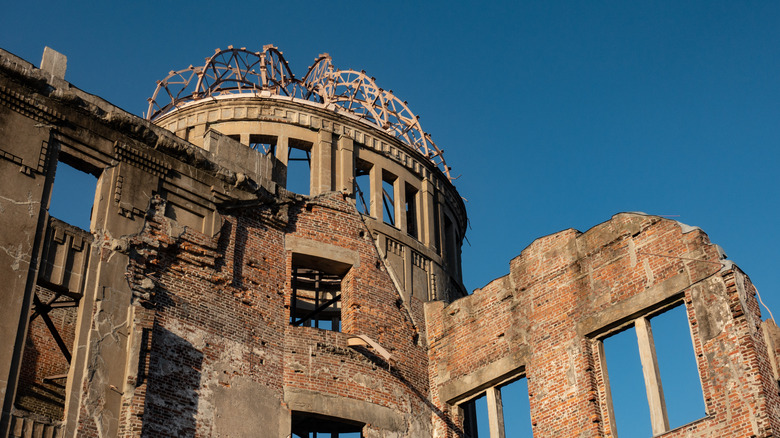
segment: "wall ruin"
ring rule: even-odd
[[[751,280],[713,245],[703,231],[655,216],[624,212],[583,233],[571,229],[538,239],[511,261],[509,273],[466,296],[461,280],[460,247],[466,228],[466,211],[432,144],[411,140],[327,104],[262,92],[186,102],[156,115],[155,123],[134,116],[63,81],[65,57],[47,49],[41,69],[0,50],[0,274],[3,300],[0,309],[0,436],[304,436],[313,431],[364,437],[473,437],[468,403],[483,394],[488,398],[491,438],[504,437],[501,387],[521,377],[527,381],[533,435],[540,437],[602,437],[618,435],[603,340],[627,329],[637,332],[655,436],[777,436],[780,425],[778,370],[780,331],[772,320],[762,321]],[[707,414],[680,427],[669,427],[650,326],[655,316],[675,306],[685,310]],[[50,216],[48,208],[58,163],[66,163],[98,179],[88,230]],[[287,191],[291,148],[303,151],[310,169],[309,194]],[[358,173],[369,183],[362,201],[354,182]],[[382,209],[392,209],[394,219],[388,224]]]

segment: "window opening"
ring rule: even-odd
[[[354,188],[357,209],[362,214],[367,215],[371,214],[370,209],[371,191],[370,178],[371,164],[364,161],[360,160],[356,162],[354,185],[355,189]]]
[[[395,190],[394,183],[397,178],[393,175],[383,171],[382,179],[383,181],[382,186],[383,208],[383,221],[389,225],[396,226],[395,215]]]
[[[440,229],[440,208],[438,203],[434,201],[433,206],[434,233],[434,238],[433,243],[437,254],[442,255],[442,251]]]
[[[275,154],[277,141],[277,137],[275,136],[252,134],[249,138],[249,147],[254,150],[256,150],[266,155],[271,154]]]
[[[57,165],[49,210],[50,215],[67,223],[85,230],[90,230],[91,215],[97,184],[97,177],[89,173],[80,170],[60,160]]]
[[[407,230],[407,234],[417,239],[418,237],[417,216],[418,218],[417,209],[417,190],[412,186],[406,183],[405,192],[405,207]]]
[[[706,414],[700,380],[691,337],[684,335],[690,333],[686,312],[684,305],[680,305],[650,318],[658,365],[663,385],[670,430],[706,416]]]
[[[620,438],[642,437],[646,438],[653,435],[651,425],[644,383],[635,330],[633,327],[604,339],[604,349],[608,371],[608,376],[614,414],[614,428]]]
[[[465,438],[533,437],[530,414],[530,408],[527,381],[523,376],[504,384],[490,387],[484,392],[478,394],[471,399],[459,405],[463,428]]]
[[[297,438],[362,438],[362,432],[363,424],[339,418],[302,412],[293,411],[291,415],[291,425],[292,437]]]
[[[293,139],[289,139],[289,144],[287,162],[287,172],[286,189],[295,193],[306,195],[310,194],[311,174],[311,148],[312,144],[304,141]]]
[[[455,237],[453,224],[448,215],[444,214],[444,248],[446,260],[448,262],[450,269],[456,268]]]
[[[530,402],[527,379],[523,377],[500,387],[501,398],[503,405],[505,436],[516,438],[526,437],[531,438],[533,435],[530,411]]]
[[[335,274],[329,274],[317,269],[292,266],[292,290],[290,323],[295,326],[312,327],[335,331],[341,331],[341,281],[343,276]]]
[[[490,437],[488,414],[487,400],[484,393],[479,396],[460,405],[463,416],[463,420],[464,438],[479,438],[481,435],[483,438]]]
[[[603,339],[606,373],[614,417],[615,428],[620,438],[643,437],[657,435],[696,420],[706,415],[703,403],[703,396],[688,323],[684,305],[680,304],[655,315],[645,315],[634,320],[632,327]]]

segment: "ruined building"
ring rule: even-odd
[[[668,437],[780,437],[780,399],[778,395],[779,331],[771,320],[762,322],[755,287],[701,230],[647,214],[619,214],[584,233],[571,229],[537,239],[510,262],[508,274],[467,295],[461,280],[460,249],[467,223],[466,210],[442,154],[405,103],[361,71],[337,70],[325,54],[303,75],[294,75],[278,50],[268,45],[260,53],[233,48],[218,51],[202,66],[175,71],[158,83],[145,118],[134,116],[64,81],[66,57],[46,48],[40,68],[0,50],[0,392],[2,437],[109,437],[124,436],[245,437],[476,437],[479,403],[486,398],[490,437],[505,437],[502,391],[520,381],[527,385],[528,412],[511,414],[528,417],[535,437],[615,437],[620,423],[619,382],[609,378],[621,368],[608,360],[609,340],[629,333],[640,351],[643,391],[632,395],[646,401],[653,435]],[[662,386],[653,331],[668,314],[678,316],[695,374],[691,379],[703,407],[700,416],[675,425],[672,385]],[[48,208],[53,197],[94,199],[87,227],[59,220]],[[58,178],[71,167],[92,176],[95,194],[58,189]]]

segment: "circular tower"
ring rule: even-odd
[[[388,259],[399,266],[396,272],[412,273],[411,266],[430,263],[428,278],[399,278],[406,292],[424,301],[434,299],[450,301],[466,294],[462,281],[460,252],[467,221],[465,206],[455,188],[442,151],[422,129],[419,120],[402,100],[377,85],[374,78],[361,71],[335,69],[328,54],[321,54],[301,78],[295,76],[278,48],[267,45],[259,53],[240,48],[217,49],[204,65],[172,72],[158,84],[150,102],[146,118],[195,145],[208,149],[208,132],[216,132],[228,136],[260,154],[273,155],[276,159],[272,178],[276,186],[297,194],[311,197],[336,190],[350,197],[380,246],[389,250]],[[219,156],[222,161],[245,161],[245,157]]]
[[[267,45],[260,53],[232,47],[218,51],[201,66],[172,72],[159,83],[149,105],[147,119],[208,152],[203,154],[236,181],[246,199],[218,205],[222,221],[213,272],[216,288],[240,298],[231,305],[229,326],[244,327],[238,332],[205,333],[206,344],[220,343],[219,351],[205,350],[198,393],[211,394],[216,415],[204,415],[198,426],[223,430],[253,425],[241,419],[265,411],[257,426],[279,424],[279,436],[308,437],[310,433],[338,433],[342,436],[430,436],[436,414],[430,388],[424,302],[436,300],[450,301],[465,295],[460,269],[460,250],[467,223],[465,207],[453,184],[444,157],[406,103],[380,87],[364,71],[336,70],[327,54],[320,55],[301,78],[294,75],[278,49]],[[181,301],[191,301],[190,308],[208,309],[206,316],[220,318],[227,294],[190,295],[178,277],[167,283]],[[200,333],[203,322],[190,314],[159,326],[180,333]],[[171,193],[169,201],[178,210],[164,214],[183,225],[187,207]],[[239,403],[233,410],[219,407]]]

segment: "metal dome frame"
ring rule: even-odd
[[[335,69],[328,53],[319,55],[301,80],[295,77],[281,51],[271,45],[266,45],[261,52],[252,52],[242,48],[217,49],[204,65],[171,72],[163,80],[159,81],[149,103],[146,119],[154,121],[188,103],[215,96],[248,94],[257,95],[262,92],[320,103],[326,106],[333,105],[350,113],[406,143],[433,163],[452,181],[449,168],[444,160],[443,152],[423,130],[416,115],[409,108],[407,102],[400,100],[389,90],[384,90],[377,85],[374,78],[361,71]]]

